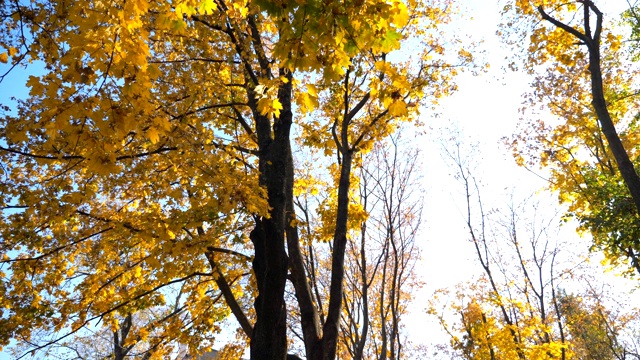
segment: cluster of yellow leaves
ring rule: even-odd
[[[455,294],[450,294],[448,290],[439,290],[428,308],[428,313],[438,318],[440,323],[451,336],[451,344],[454,350],[465,359],[539,359],[560,358],[561,353],[564,348],[566,359],[571,359],[570,342],[561,342],[551,325],[555,320],[546,319],[546,324],[540,320],[538,309],[513,297],[497,297],[491,294],[486,278],[482,278],[479,282],[458,287]],[[508,325],[504,320],[499,306],[505,306],[511,317],[519,319],[514,324]],[[550,340],[545,340],[545,334],[552,334]],[[438,309],[446,300],[447,304],[443,309]],[[448,317],[449,313],[455,315],[452,319]]]
[[[257,103],[257,107],[262,115],[267,115],[271,119],[276,118],[280,116],[280,110],[284,109],[277,97],[278,87],[275,83],[273,86],[268,86],[263,83],[255,87],[254,92],[256,93]],[[282,78],[277,81],[288,82],[287,78]]]
[[[450,81],[455,72],[441,57],[445,43],[435,35],[414,59],[387,62],[384,58],[411,34],[422,35],[425,27],[448,21],[447,2],[430,4],[413,1],[366,0],[359,4],[337,1],[300,1],[295,5],[279,1],[229,2],[182,0],[159,2],[144,0],[76,3],[38,0],[27,3],[3,3],[2,7],[13,15],[0,30],[3,63],[28,52],[27,60],[46,67],[28,78],[29,98],[20,102],[15,112],[0,119],[1,156],[0,208],[19,206],[19,210],[5,211],[0,219],[0,237],[11,241],[2,248],[3,264],[9,264],[0,284],[0,306],[7,309],[11,324],[0,323],[0,344],[6,344],[12,337],[28,341],[34,328],[76,331],[99,319],[110,329],[122,328],[122,317],[154,308],[167,315],[172,304],[181,309],[179,316],[133,328],[133,337],[173,339],[191,347],[194,353],[202,349],[201,343],[218,331],[218,322],[230,314],[220,297],[206,255],[211,247],[249,253],[248,232],[253,217],[269,216],[265,190],[259,187],[257,121],[263,115],[274,127],[285,110],[280,91],[285,84],[293,85],[300,129],[300,144],[327,155],[326,182],[311,175],[296,182],[296,194],[316,195],[325,200],[317,211],[322,220],[308,235],[308,241],[329,239],[336,210],[335,188],[340,171],[334,160],[336,148],[333,133],[345,134],[346,145],[359,144],[353,151],[365,151],[394,131],[397,123],[417,117],[417,106],[425,96],[436,98],[454,88]],[[231,288],[245,308],[249,307],[255,284],[248,280],[250,257],[218,256],[219,266],[233,282]],[[351,229],[356,229],[367,216],[352,191],[349,209]],[[335,126],[338,118],[360,101],[365,101],[356,116]],[[172,285],[181,287],[181,302],[174,304],[165,296]],[[26,41],[19,33],[31,34]],[[271,75],[280,70],[283,77]]]
[[[9,47],[7,52],[4,52],[0,53],[0,62],[5,63],[7,63],[8,62],[10,57],[15,57],[18,52],[16,48],[14,47]]]
[[[309,214],[301,214],[300,219],[297,223],[303,235],[305,243],[316,242],[328,242],[332,240],[335,232],[335,219],[337,211],[337,187],[340,168],[335,164],[330,164],[329,173],[324,176],[317,174],[311,174],[301,171],[301,175],[294,185],[294,193],[300,204],[304,204],[304,208],[314,212],[313,220]],[[350,193],[348,228],[353,231],[352,236],[357,236],[361,223],[366,220],[368,215],[358,200],[357,189],[359,178],[355,175],[351,175],[351,181],[353,187]]]

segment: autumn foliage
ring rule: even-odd
[[[620,15],[609,11],[609,3],[589,1],[564,2],[548,1],[539,4],[529,1],[519,1],[504,8],[505,23],[502,30],[503,38],[517,49],[524,43],[528,51],[513,64],[523,68],[534,77],[532,88],[524,103],[521,131],[508,141],[519,164],[549,169],[550,188],[558,192],[561,201],[569,205],[569,213],[580,221],[582,230],[590,232],[594,239],[594,248],[605,252],[612,264],[626,266],[628,274],[640,273],[639,250],[637,243],[640,205],[640,179],[638,175],[637,86],[636,37],[627,38],[630,29],[637,28],[636,7],[630,5],[623,17],[625,26],[620,26]],[[541,105],[554,116],[550,119],[545,119],[537,109]]]
[[[287,350],[285,285],[290,278],[299,304],[307,359],[334,359],[339,335],[347,238],[366,213],[359,211],[354,187],[361,162],[358,156],[395,131],[399,122],[416,120],[421,103],[433,103],[456,88],[452,80],[458,66],[471,60],[469,52],[447,49],[437,27],[448,21],[452,7],[448,1],[246,1],[194,0],[158,1],[139,0],[107,2],[1,1],[0,60],[31,73],[26,84],[30,95],[5,111],[0,120],[0,227],[2,263],[0,271],[0,344],[16,338],[34,352],[65,344],[97,326],[115,333],[117,354],[158,358],[185,344],[193,355],[207,349],[220,330],[219,322],[233,314],[241,329],[239,342],[250,339],[252,359],[283,359]],[[323,157],[313,170],[326,175],[336,191],[328,195],[323,212],[318,228],[310,232],[300,230],[292,196],[320,176],[311,174],[300,182],[293,150]],[[324,240],[332,243],[327,316],[320,318],[310,291],[300,244]],[[412,54],[397,55],[409,46]]]
[[[0,0],[0,81],[4,91],[14,73],[25,75],[26,96],[1,100],[0,127],[0,347],[16,341],[15,356],[65,354],[156,359],[179,354],[202,354],[222,337],[231,337],[221,355],[237,359],[249,345],[251,359],[283,360],[292,349],[309,360],[402,358],[405,344],[400,316],[407,313],[410,291],[422,284],[412,273],[418,253],[415,243],[422,205],[413,189],[418,154],[396,136],[399,127],[421,123],[421,117],[456,89],[455,76],[474,59],[453,32],[444,30],[457,10],[452,0],[217,0],[127,1]],[[531,91],[525,99],[520,131],[506,141],[519,165],[545,169],[550,185],[583,231],[593,234],[593,250],[602,250],[609,262],[630,274],[640,273],[640,196],[637,82],[639,10],[632,4],[616,24],[603,1],[514,1],[506,3],[499,33],[514,53],[510,67],[522,69],[532,76]],[[440,317],[458,355],[471,359],[581,358],[614,356],[627,347],[604,345],[604,338],[616,338],[615,326],[624,327],[595,293],[581,297],[564,291],[554,283],[557,249],[532,243],[529,259],[516,237],[517,221],[505,222],[517,276],[491,257],[491,236],[473,222],[471,199],[478,186],[451,151],[467,196],[467,228],[484,274],[476,284],[456,293],[457,302],[449,307],[460,319],[451,327]]]

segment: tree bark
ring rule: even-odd
[[[347,149],[343,152],[341,173],[339,181],[338,198],[338,204],[332,258],[331,273],[330,296],[326,322],[323,327],[322,347],[323,351],[322,360],[332,360],[336,358],[337,344],[339,333],[344,285],[344,263],[347,241],[347,228],[349,195],[351,168],[353,152],[351,149]]]
[[[357,343],[355,349],[355,353],[354,360],[362,360],[365,346],[368,339],[369,321],[370,323],[369,314],[369,295],[368,291],[369,287],[369,280],[367,276],[367,267],[366,246],[365,248],[367,234],[366,229],[366,220],[361,229],[360,258],[361,269],[360,273],[362,298],[362,311],[363,321],[361,337]],[[364,199],[365,203],[364,207],[366,210],[366,196]]]
[[[124,319],[119,329],[113,332],[114,338],[113,340],[114,344],[114,350],[113,354],[115,360],[124,360],[127,356],[133,345],[125,346],[126,340],[129,334],[132,324],[132,314],[127,314]]]
[[[306,353],[306,358],[311,359],[314,353],[318,351],[319,340],[322,336],[320,325],[320,320],[317,308],[313,301],[313,297],[305,269],[303,257],[300,247],[299,235],[297,229],[292,223],[296,219],[293,199],[293,195],[288,199],[287,208],[287,246],[290,258],[291,280],[295,290],[295,295],[298,301],[300,313],[302,330]],[[293,177],[287,185],[293,194]],[[293,167],[293,163],[291,158],[291,167]]]
[[[282,74],[289,78],[289,82],[280,86],[278,98],[283,107],[279,117],[274,119],[273,123],[259,112],[253,92],[249,90],[249,103],[254,112],[259,148],[260,185],[266,188],[270,210],[269,217],[256,217],[255,226],[250,235],[255,251],[253,265],[258,291],[254,304],[257,319],[251,336],[250,353],[251,360],[283,360],[287,357],[286,316],[286,307],[284,295],[288,269],[288,259],[285,249],[285,239],[287,199],[292,197],[291,189],[287,189],[287,184],[293,177],[293,170],[291,161],[290,132],[292,122],[291,101],[291,74]]]

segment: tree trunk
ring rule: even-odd
[[[347,227],[350,180],[353,150],[347,149],[343,152],[341,173],[339,181],[338,198],[338,204],[332,257],[331,274],[330,297],[326,321],[323,327],[322,348],[322,360],[332,360],[336,358],[337,342],[339,334],[342,302],[344,287],[344,263],[347,241]],[[347,144],[346,140],[343,144]]]
[[[365,246],[367,233],[366,230],[366,223],[362,225],[361,233],[360,256],[361,269],[360,274],[362,285],[361,283],[362,301],[362,312],[363,318],[362,333],[355,350],[354,360],[362,360],[365,346],[368,338],[368,331],[370,319],[369,318],[369,306],[368,301],[369,295],[368,293],[369,283],[367,275],[367,267],[366,248]],[[366,203],[365,208],[366,210]]]
[[[319,352],[319,341],[321,337],[320,318],[316,307],[313,301],[313,297],[305,269],[303,257],[300,247],[299,235],[296,227],[291,224],[296,219],[293,198],[292,196],[287,203],[287,246],[290,258],[291,280],[295,290],[295,294],[299,305],[301,324],[307,359],[311,359],[314,353]],[[292,192],[293,186],[293,177],[287,186]],[[291,168],[293,166],[291,158]]]
[[[113,354],[114,356],[114,360],[124,360],[127,356],[133,345],[125,346],[126,340],[129,334],[132,324],[132,315],[128,313],[119,328],[119,329],[113,332],[114,338],[114,350]]]
[[[594,44],[594,46],[589,48],[589,67],[591,79],[592,93],[592,103],[597,115],[603,132],[618,166],[618,168],[625,183],[630,192],[636,207],[636,211],[640,214],[640,179],[626,151],[616,130],[608,109],[604,95],[603,84],[600,62],[600,53],[598,44]]]
[[[256,319],[250,344],[250,360],[283,360],[287,357],[286,316],[286,307],[284,295],[288,269],[288,259],[285,248],[286,211],[288,199],[292,197],[292,189],[286,187],[293,177],[290,142],[290,130],[292,122],[291,101],[291,80],[289,82],[280,86],[278,97],[283,109],[271,127],[271,121],[257,111],[254,94],[250,91],[249,102],[254,112],[260,152],[259,157],[260,185],[267,189],[268,203],[270,208],[269,217],[255,218],[256,225],[250,235],[255,251],[253,265],[258,291],[254,304],[256,312]],[[286,75],[290,78],[291,74]]]

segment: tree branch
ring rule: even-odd
[[[573,35],[586,44],[588,43],[586,36],[575,29],[557,20],[546,13],[542,5],[538,6],[538,10],[544,20],[546,20],[550,22],[557,27],[560,28]]]

